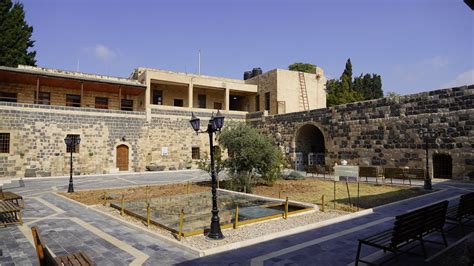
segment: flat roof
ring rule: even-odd
[[[17,68],[4,66],[0,66],[0,70],[8,71],[25,74],[30,74],[49,77],[70,79],[87,81],[104,83],[137,87],[146,88],[146,85],[141,83],[136,80],[125,78],[116,77],[101,75],[92,74],[72,71],[61,70],[57,69],[28,66],[20,65]]]

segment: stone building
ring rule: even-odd
[[[279,69],[244,80],[206,76],[144,68],[136,68],[129,78],[120,78],[43,68],[20,66],[18,68],[0,67],[0,176],[46,176],[68,174],[69,152],[64,142],[65,136],[80,137],[82,142],[73,149],[73,158],[76,171],[81,174],[106,173],[121,171],[142,171],[151,166],[166,167],[170,169],[187,167],[206,154],[208,142],[205,135],[195,136],[188,122],[192,112],[207,120],[218,108],[226,117],[226,121],[245,122],[248,113],[258,111],[275,114],[325,107],[324,76],[321,68],[315,74],[303,73]]]
[[[209,149],[207,135],[195,135],[189,123],[192,111],[202,119],[207,121],[218,108],[225,115],[227,124],[235,122],[248,123],[272,137],[285,155],[292,167],[303,169],[308,164],[333,164],[343,159],[353,164],[387,167],[408,167],[425,168],[425,151],[418,129],[429,128],[437,131],[438,135],[429,142],[429,160],[430,172],[434,177],[461,178],[474,175],[474,85],[361,102],[326,108],[325,75],[319,67],[314,74],[277,69],[241,80],[142,68],[135,69],[129,78],[119,78],[42,68],[19,66],[18,68],[0,67],[0,177],[67,175],[69,168],[69,151],[64,142],[65,136],[80,137],[81,143],[72,148],[76,174],[108,173],[120,171],[144,171],[148,168],[180,169],[190,166],[205,155]]]

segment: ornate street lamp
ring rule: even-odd
[[[72,158],[73,148],[75,144],[79,145],[81,140],[79,136],[74,140],[72,136],[67,136],[64,140],[66,144],[70,151],[70,177],[68,189],[68,193],[70,193],[74,192],[73,179],[73,156]]]
[[[434,130],[427,128],[421,128],[419,131],[420,138],[422,138],[425,144],[426,158],[426,167],[424,183],[424,188],[428,190],[432,190],[432,184],[429,172],[429,144],[430,140],[435,140],[438,135],[438,132]]]
[[[207,236],[211,239],[223,239],[224,235],[222,234],[219,221],[220,221],[218,214],[219,211],[217,205],[217,180],[215,168],[214,157],[213,134],[220,131],[223,126],[224,122],[224,118],[221,114],[219,110],[216,115],[212,114],[211,118],[208,123],[206,131],[200,131],[200,119],[196,117],[193,112],[190,122],[196,134],[203,133],[208,133],[209,137],[210,148],[211,168],[212,199],[212,216],[211,221],[210,230]]]

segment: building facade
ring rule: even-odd
[[[437,138],[430,140],[428,159],[431,176],[447,178],[474,178],[474,85],[390,98],[353,103],[327,108],[324,87],[327,78],[319,67],[314,74],[277,69],[241,80],[190,74],[146,68],[136,68],[128,79],[41,68],[21,66],[17,68],[0,67],[0,176],[13,177],[57,176],[69,173],[70,151],[63,142],[65,137],[81,138],[81,144],[72,147],[75,174],[92,174],[163,169],[181,169],[196,165],[197,160],[207,157],[209,147],[208,135],[195,135],[189,123],[192,112],[201,118],[203,126],[218,108],[226,118],[226,125],[234,123],[248,123],[273,138],[287,159],[289,166],[302,169],[309,164],[333,164],[343,159],[352,164],[388,167],[405,167],[424,168],[426,155],[419,129],[429,128],[438,132]]]
[[[47,176],[66,175],[69,170],[69,152],[63,140],[68,136],[81,138],[81,143],[73,148],[74,169],[79,174],[108,173],[120,171],[141,171],[158,168],[177,169],[188,167],[207,154],[208,142],[206,136],[195,136],[188,122],[193,112],[204,120],[209,119],[215,110],[220,110],[226,117],[226,123],[238,122],[245,123],[248,113],[258,111],[274,114],[295,110],[305,110],[325,107],[324,78],[321,68],[317,74],[306,74],[285,70],[274,70],[248,80],[241,80],[190,74],[146,68],[136,68],[129,78],[119,78],[36,67],[21,66],[17,68],[0,67],[0,176]],[[297,87],[301,97],[299,101],[285,95],[291,94],[285,90],[294,91]],[[304,95],[306,106],[302,105]],[[291,81],[283,82],[288,77]]]

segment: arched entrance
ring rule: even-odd
[[[127,145],[122,144],[122,145],[117,146],[116,151],[116,166],[119,170],[120,171],[128,171],[129,169],[129,149]]]
[[[434,154],[433,157],[433,176],[434,178],[438,178],[451,179],[452,177],[452,159],[450,155],[444,154]]]
[[[325,143],[324,136],[320,129],[314,125],[310,124],[304,125],[297,131],[295,141],[295,169],[300,170],[304,170],[306,166],[311,165],[325,165]]]

